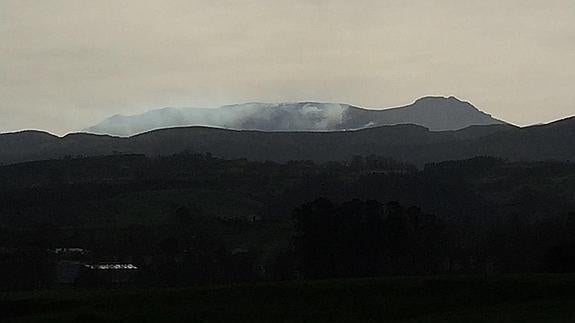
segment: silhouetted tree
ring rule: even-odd
[[[433,216],[425,215],[417,208],[404,209],[398,202],[391,202],[385,205],[373,200],[364,201],[354,200],[337,205],[326,199],[319,199],[294,209],[294,215],[296,222],[296,253],[300,261],[300,270],[306,278],[350,277],[371,276],[386,274],[408,274],[435,271],[434,261],[440,261],[436,246],[440,239],[441,227],[440,222]]]

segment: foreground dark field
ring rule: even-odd
[[[3,321],[16,322],[348,322],[569,322],[575,321],[575,275],[516,275],[502,276],[421,277],[275,283],[211,288],[134,290],[52,291],[29,293],[19,293],[7,295],[2,302]]]

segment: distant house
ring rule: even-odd
[[[61,260],[56,263],[55,270],[55,284],[62,286],[72,286],[93,287],[103,285],[108,285],[125,284],[133,282],[138,271],[139,267],[131,263],[101,263],[91,264],[80,261],[66,260]]]
[[[88,267],[94,274],[97,281],[101,283],[106,285],[113,284],[124,284],[134,282],[137,273],[139,272],[140,268],[132,263],[106,262],[88,265]]]
[[[77,259],[82,259],[86,257],[90,254],[90,251],[82,248],[77,248],[73,247],[75,248],[57,248],[49,250],[49,251],[60,259],[64,259],[69,260],[74,259],[79,260]]]

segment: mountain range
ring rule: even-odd
[[[243,104],[212,109],[162,109],[131,117],[116,116],[85,132],[73,133],[60,137],[42,131],[25,131],[14,133],[0,134],[0,163],[13,163],[76,156],[91,156],[117,154],[169,155],[184,152],[210,153],[223,158],[241,158],[278,161],[303,160],[323,161],[348,159],[355,155],[379,155],[420,165],[431,162],[486,156],[500,157],[511,160],[575,160],[575,146],[570,142],[575,136],[575,117],[547,124],[520,128],[501,121],[454,97],[424,97],[408,106],[383,110],[370,110],[342,104],[320,103]],[[207,123],[211,126],[186,126],[191,122]],[[149,127],[156,130],[146,131]]]
[[[182,127],[156,130],[127,138],[83,133],[76,133],[58,137],[44,132],[28,131],[0,135],[0,162],[4,164],[81,155],[88,156],[128,153],[146,154],[150,156],[167,155],[188,151],[202,153],[209,152],[216,156],[226,158],[246,158],[252,160],[269,160],[278,161],[301,160],[326,161],[333,160],[347,160],[353,156],[375,154],[421,165],[425,163],[485,156],[501,157],[512,161],[575,160],[575,145],[571,142],[575,135],[575,117],[548,124],[521,128],[505,124],[474,126],[459,130],[433,131],[419,125],[405,125],[385,126],[349,131],[315,132],[275,132],[235,130],[201,127]]]
[[[168,108],[153,110],[142,114],[130,116],[116,115],[84,130],[88,133],[105,134],[125,137],[157,129],[187,126],[204,126],[240,130],[285,131],[324,131],[353,130],[386,125],[413,124],[425,127],[433,131],[456,130],[475,125],[505,124],[500,120],[496,119],[478,109],[471,104],[452,97],[424,97],[407,106],[385,109],[367,109],[347,104],[310,102],[284,103],[251,103],[231,105],[211,109],[201,108]]]

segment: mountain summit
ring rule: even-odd
[[[152,110],[142,114],[130,116],[115,115],[92,127],[85,129],[84,132],[122,136],[129,136],[161,128],[188,126],[204,126],[246,130],[281,131],[328,131],[366,128],[385,125],[414,124],[428,128],[433,131],[452,130],[462,129],[474,125],[504,124],[505,123],[481,111],[471,104],[452,97],[424,97],[407,106],[385,109],[367,109],[346,104],[310,102],[282,103],[252,103],[229,105],[214,109],[198,108],[168,108]]]

